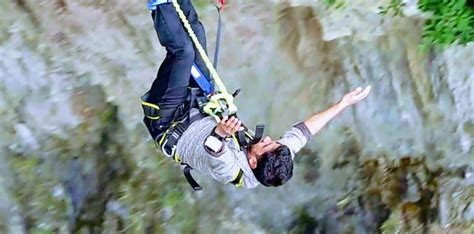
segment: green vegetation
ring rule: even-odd
[[[386,14],[391,13],[395,16],[403,15],[402,8],[406,5],[400,0],[391,0],[389,4],[390,5],[388,5],[384,7],[380,7],[380,11],[379,13],[383,15],[388,15]]]
[[[53,190],[61,183],[54,176],[54,171],[52,163],[49,163],[37,156],[33,155],[12,155],[10,162],[10,166],[14,169],[14,181],[10,187],[12,194],[20,205],[20,212],[24,219],[27,232],[36,233],[52,233],[47,230],[55,229],[57,223],[66,222],[66,206],[63,198],[55,197]]]
[[[325,0],[325,3],[329,6],[333,7],[337,9],[339,9],[345,6],[345,1],[343,0]]]
[[[433,45],[437,46],[444,47],[454,44],[466,44],[474,40],[474,11],[472,6],[465,0],[419,0],[418,5],[419,9],[424,12],[428,12],[432,14],[430,18],[425,23],[423,30],[423,38],[422,47],[429,47]],[[381,7],[380,13],[384,15],[389,14],[396,16],[403,16],[403,12],[402,9],[404,5],[401,0],[391,0],[390,4],[385,7]]]
[[[212,1],[204,0],[195,0],[194,2],[193,0],[193,5],[194,5],[197,10],[198,8],[198,10],[208,6],[211,2]]]

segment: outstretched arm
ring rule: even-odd
[[[320,113],[311,116],[307,119],[304,122],[311,134],[314,135],[320,131],[329,121],[335,117],[346,108],[357,103],[367,97],[370,92],[371,88],[372,87],[368,86],[364,89],[359,87],[352,91],[344,95],[342,99],[337,103],[328,109]]]

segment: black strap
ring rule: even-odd
[[[198,191],[202,190],[202,188],[194,179],[191,174],[192,167],[189,167],[191,166],[185,164],[185,167],[183,169],[183,173],[186,179],[193,189],[194,191]]]
[[[241,131],[238,131],[237,134],[237,140],[239,144],[239,145],[241,148],[245,148],[248,144],[248,142],[245,136],[245,133],[246,129],[245,129]]]
[[[253,137],[252,142],[251,140],[250,145],[256,144],[256,143],[260,142],[260,141],[262,138],[264,133],[265,125],[261,124],[260,124],[256,126],[255,135]]]
[[[205,117],[202,113],[198,113],[196,114],[189,118],[189,117],[182,122],[178,124],[171,129],[170,130],[165,141],[165,146],[164,144],[163,148],[168,151],[171,152],[173,147],[175,146],[182,135],[191,124],[196,121],[204,118]]]
[[[238,131],[236,136],[238,142],[241,149],[247,148],[251,146],[260,142],[262,138],[264,133],[265,125],[261,124],[260,124],[256,126],[256,129],[254,135],[249,129],[245,127],[243,131]]]
[[[197,95],[199,95],[199,88],[190,88],[190,94],[188,97],[188,104],[182,104],[175,113],[174,121],[180,122],[175,126],[170,129],[166,139],[165,144],[163,148],[171,152],[173,147],[177,144],[178,141],[181,136],[192,123],[205,117],[203,114],[199,113],[191,117],[191,110],[196,107],[196,103]]]
[[[217,70],[218,59],[219,55],[219,51],[221,35],[221,23],[222,25],[221,18],[221,7],[215,4],[216,9],[217,7],[218,15],[218,24],[216,38],[216,42],[214,56],[214,60],[213,65],[216,70]]]
[[[229,183],[235,184],[233,185],[238,185],[241,180],[243,176],[243,171],[244,170],[240,169],[238,174],[236,178],[232,181]]]

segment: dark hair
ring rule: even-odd
[[[258,181],[265,186],[270,187],[274,187],[282,185],[288,181],[292,177],[293,173],[293,162],[290,150],[287,146],[282,145],[273,151],[265,153],[259,161],[258,160],[257,166],[253,171],[254,174]]]

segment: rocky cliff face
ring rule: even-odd
[[[420,50],[421,24],[426,16],[417,11],[415,2],[407,1],[406,17],[390,17],[377,15],[377,7],[386,3],[360,0],[348,2],[340,10],[309,1],[233,2],[222,14],[225,23],[219,71],[229,89],[243,88],[237,99],[241,117],[249,124],[267,123],[267,134],[277,137],[293,123],[336,102],[345,92],[357,86],[371,84],[374,90],[367,100],[342,114],[310,142],[296,159],[295,175],[290,183],[278,189],[260,188],[250,191],[220,185],[205,177],[199,178],[206,190],[192,194],[177,166],[163,158],[154,148],[141,121],[142,115],[138,98],[149,88],[164,54],[159,45],[144,3],[138,0],[100,1],[17,1],[1,1],[0,32],[0,158],[0,232],[17,233],[88,230],[92,232],[125,230],[131,233],[192,232],[318,232],[343,233],[349,230],[359,233],[378,232],[472,231],[474,216],[474,152],[474,45],[453,46],[444,50]],[[199,2],[200,17],[207,28],[209,51],[213,50],[216,14],[211,6]]]

